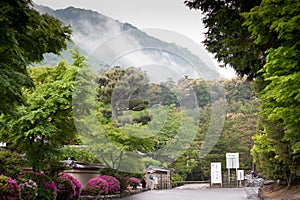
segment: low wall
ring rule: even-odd
[[[86,187],[86,185],[89,179],[97,177],[101,175],[99,172],[99,169],[92,170],[90,169],[68,169],[70,170],[65,170],[64,173],[66,173],[72,176],[78,180],[81,184],[83,189],[87,188]]]

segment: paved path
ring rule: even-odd
[[[257,194],[259,189],[254,187],[238,188],[212,188],[206,187],[209,185],[190,184],[187,186],[183,186],[175,189],[169,190],[159,190],[149,191],[131,196],[123,199],[124,200],[246,200],[250,199],[254,200],[258,200]]]

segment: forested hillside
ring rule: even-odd
[[[97,88],[98,115],[99,126],[104,128],[107,135],[116,147],[111,146],[110,152],[105,144],[100,145],[100,139],[91,138],[84,141],[91,143],[96,152],[102,152],[99,160],[110,166],[122,168],[122,164],[127,163],[131,170],[150,165],[156,165],[174,168],[178,179],[183,180],[209,180],[211,162],[222,162],[225,172],[225,154],[229,152],[238,152],[240,156],[240,168],[250,171],[253,166],[250,150],[253,144],[252,137],[256,133],[257,117],[259,110],[259,103],[252,89],[251,83],[241,79],[206,81],[200,78],[196,79],[185,77],[177,81],[170,80],[162,83],[152,83],[147,80],[144,72],[134,68],[125,69],[120,67],[116,67],[97,78]],[[227,107],[224,126],[220,135],[213,134],[208,130],[214,120],[212,115],[212,103],[221,106]],[[116,151],[118,148],[132,152],[137,151],[143,154],[139,162],[122,157],[126,151]],[[216,98],[212,102],[212,94],[222,87],[225,91],[226,99],[221,95],[213,95]],[[191,93],[180,95],[177,91],[184,91],[191,88],[197,100],[193,102]],[[194,118],[186,114],[196,109],[198,117]],[[183,105],[182,99],[190,103]],[[211,147],[204,143],[212,143]],[[174,139],[180,140],[174,143]],[[221,120],[215,123],[222,123]],[[183,134],[180,129],[184,129]]]
[[[93,11],[70,7],[62,10],[54,10],[36,5],[37,13],[27,1],[16,4],[9,2],[1,2],[2,15],[1,30],[6,37],[2,37],[1,82],[2,95],[0,111],[1,125],[0,138],[2,142],[8,142],[12,150],[26,155],[27,164],[37,170],[49,170],[63,158],[64,145],[86,143],[94,160],[112,168],[129,171],[142,171],[146,166],[153,165],[175,168],[175,178],[183,180],[208,180],[210,162],[221,162],[225,169],[225,152],[236,152],[240,154],[240,168],[247,170],[255,168],[266,178],[284,180],[289,188],[299,175],[300,152],[299,127],[299,16],[299,1],[252,1],[248,4],[233,0],[228,2],[220,1],[193,0],[184,2],[191,8],[201,10],[205,16],[204,23],[208,31],[204,42],[210,52],[215,54],[217,59],[225,65],[231,65],[242,78],[229,80],[216,79],[215,72],[197,56],[177,45],[164,42],[150,36],[127,23],[121,23]],[[147,72],[139,68],[122,63],[112,65],[95,73],[90,71],[90,65],[107,66],[95,58],[89,60],[83,55],[97,44],[111,39],[127,30],[131,41],[141,49],[147,48],[166,49],[154,55],[150,53],[151,59],[161,61],[157,56],[166,57],[184,70],[176,80],[150,81]],[[58,62],[59,58],[49,57],[54,67],[42,66],[28,68],[28,66],[42,62],[46,53],[58,54],[66,48],[71,39],[71,28],[73,32],[71,45],[79,45],[80,51],[76,47],[65,61]],[[193,72],[184,65],[183,60],[178,54],[203,71],[205,79],[193,76]],[[111,57],[116,45],[109,49],[107,44],[103,50]]]
[[[202,75],[208,79],[212,79],[219,76],[211,64],[205,61],[205,57],[193,54],[191,51],[174,43],[169,43],[148,35],[148,34],[127,22],[123,23],[97,12],[89,10],[71,7],[63,9],[54,10],[48,7],[38,5],[34,5],[34,8],[41,13],[46,13],[59,19],[66,25],[70,25],[72,29],[72,43],[69,43],[69,48],[73,49],[75,44],[79,47],[82,54],[88,56],[89,54],[88,60],[91,66],[93,66],[98,69],[100,65],[105,66],[109,65],[111,68],[117,65],[124,67],[129,67],[138,65],[155,64],[159,65],[170,64],[174,65],[184,74],[194,77],[197,73],[190,65],[196,66],[201,71]],[[63,51],[60,57],[52,54],[47,54],[42,64],[54,66],[61,58],[72,61],[70,51]],[[138,49],[132,60],[124,59],[119,60],[111,66],[110,61],[116,57],[121,56],[114,53],[124,49],[126,50],[120,54]],[[139,57],[144,58],[144,63],[139,63]],[[121,43],[123,44],[119,46],[114,46],[115,43]],[[103,56],[98,57],[103,54]]]

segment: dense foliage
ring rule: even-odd
[[[210,176],[210,162],[221,162],[224,174],[226,171],[225,153],[238,152],[240,156],[240,168],[250,172],[252,165],[252,157],[250,154],[250,150],[252,146],[252,137],[255,133],[256,129],[257,117],[259,110],[259,104],[253,91],[252,90],[252,84],[242,79],[233,79],[231,80],[223,80],[227,101],[227,110],[225,123],[222,132],[213,148],[211,150],[205,157],[199,155],[207,133],[207,129],[211,120],[211,110],[209,104],[201,109],[201,113],[200,124],[198,128],[198,132],[190,148],[182,156],[169,166],[175,169],[176,176],[176,182],[187,180],[207,180]],[[217,82],[208,83],[211,84],[218,84],[218,80]]]
[[[113,126],[102,126],[108,134],[111,131],[118,131],[118,139],[110,137],[111,141],[128,151],[137,150],[145,153],[144,166],[153,164],[166,166],[171,162],[168,167],[175,168],[176,173],[179,173],[183,180],[187,179],[192,180],[204,180],[209,178],[210,171],[209,167],[211,162],[218,161],[222,161],[225,167],[225,161],[224,157],[226,152],[239,152],[241,160],[241,168],[250,170],[252,167],[252,158],[250,154],[250,150],[252,145],[252,138],[256,129],[256,122],[259,104],[252,89],[252,84],[242,79],[206,81],[203,79],[194,79],[186,77],[177,81],[168,80],[167,82],[158,84],[145,82],[142,84],[135,83],[133,95],[127,97],[129,107],[120,112],[115,119],[120,123]],[[183,91],[188,87],[192,88],[196,95],[197,101],[199,108],[200,119],[198,127],[190,125],[197,132],[191,145],[182,151],[182,155],[176,161],[171,158],[178,156],[176,149],[166,149],[165,147],[172,143],[174,138],[181,141],[178,147],[183,148],[185,138],[180,136],[178,130],[183,128],[181,122],[183,119],[183,105],[179,104],[182,96],[178,95],[179,91]],[[123,69],[118,67],[104,73],[99,79],[99,101],[104,98],[106,102],[99,110],[101,113],[99,120],[104,124],[111,123],[113,110],[110,105],[115,87],[118,93],[124,92],[126,94],[133,89],[124,90],[128,80],[139,80],[137,79],[129,78],[134,70],[133,68]],[[217,92],[221,84],[224,87],[228,104],[226,121],[220,138],[215,138],[216,142],[214,147],[207,156],[200,158],[199,152],[204,152],[203,147],[204,140],[207,134],[207,130],[211,122],[211,102],[212,94],[221,107],[225,105],[222,102],[222,96]],[[133,140],[136,136],[142,144],[148,140],[147,145],[153,145],[148,151],[138,146]],[[136,124],[137,120],[133,120],[149,114],[150,109],[152,114],[141,126]],[[151,144],[151,141],[144,127],[155,128],[153,134],[155,143]],[[124,134],[122,130],[129,130],[125,133],[130,133],[130,144],[120,138]],[[115,155],[121,161],[127,163],[120,153]],[[104,161],[102,152],[99,160]],[[154,105],[158,105],[162,106],[156,110]],[[132,146],[129,148],[124,148],[124,144]],[[136,105],[131,107],[131,101]],[[188,124],[189,120],[185,120],[185,124]],[[127,118],[122,118],[123,114]],[[110,149],[106,145],[104,148]],[[190,132],[189,129],[184,132]],[[188,100],[188,96],[184,97]],[[153,160],[146,160],[150,158]]]
[[[10,200],[10,199],[14,200],[18,200],[21,199],[20,192],[17,182],[13,179],[4,175],[0,175],[0,198],[4,200],[5,199]]]
[[[39,172],[23,172],[20,177],[21,178],[28,180],[33,180],[37,185],[37,194],[36,199],[40,199],[51,200],[55,199],[57,195],[57,188],[55,183],[52,179],[52,178],[43,173]]]
[[[8,115],[2,116],[2,120],[6,123],[1,132],[1,140],[7,142],[11,142],[11,148],[18,149],[21,153],[25,153],[30,166],[36,171],[43,170],[53,163],[53,160],[58,159],[58,149],[64,145],[72,143],[76,138],[76,133],[73,121],[72,106],[72,98],[76,76],[78,71],[82,70],[80,63],[76,63],[76,52],[74,55],[74,64],[69,66],[66,62],[61,62],[55,67],[38,67],[30,68],[30,75],[35,84],[35,88],[27,89],[23,89],[24,99],[26,104],[18,106],[14,115]]]
[[[70,175],[66,174],[62,174],[58,177],[54,177],[53,181],[49,176],[48,176],[43,173],[27,171],[23,171],[16,180],[10,177],[4,175],[0,175],[0,198],[4,200],[37,200],[42,199],[57,200],[61,199],[62,200],[79,200],[81,193],[81,184],[75,178]]]
[[[203,42],[209,52],[215,53],[215,57],[224,67],[229,66],[234,68],[238,75],[242,76],[246,76],[250,79],[255,78],[258,74],[259,69],[261,69],[265,56],[266,47],[256,45],[251,38],[251,34],[245,26],[243,26],[244,19],[240,14],[248,11],[255,6],[260,4],[261,0],[242,1],[236,0],[218,0],[214,1],[206,0],[188,0],[184,2],[190,9],[199,9],[204,15],[203,21],[204,25],[207,30],[205,34],[206,38]]]
[[[37,198],[38,194],[38,186],[35,181],[34,181],[30,178],[19,178],[18,181],[21,192],[21,196],[22,200],[35,200]]]
[[[299,10],[300,2],[291,0],[287,1],[276,1],[264,0],[259,6],[255,7],[249,12],[243,15],[246,20],[245,25],[247,25],[256,43],[260,45],[270,43],[273,45],[267,51],[266,63],[261,70],[262,76],[267,83],[266,86],[259,91],[259,96],[262,100],[263,115],[267,120],[262,120],[263,125],[255,141],[255,145],[253,151],[256,156],[256,161],[260,164],[260,168],[267,172],[273,169],[280,169],[277,171],[281,174],[280,179],[285,179],[289,188],[294,177],[299,175],[300,159],[300,139],[299,122],[300,114],[299,106],[300,98],[299,84],[300,60],[298,55],[300,51],[299,32],[300,12]],[[268,154],[263,150],[261,145],[266,145]],[[266,163],[266,167],[262,166],[263,163]],[[266,161],[266,156],[269,161]],[[267,174],[272,177],[270,173]]]
[[[118,179],[112,176],[108,175],[103,175],[99,177],[103,179],[106,181],[107,181],[109,187],[108,188],[108,193],[111,194],[115,193],[120,192],[121,188],[120,190],[120,183]]]
[[[56,180],[57,190],[57,195],[56,199],[59,200],[70,200],[75,199],[76,192],[75,191],[75,186],[72,181],[68,178],[64,177],[60,177]]]
[[[3,174],[12,178],[16,179],[21,171],[22,171],[22,166],[23,166],[25,162],[21,155],[17,153],[10,150],[0,150],[0,174]]]
[[[16,105],[23,103],[22,88],[26,88],[33,87],[33,83],[28,75],[27,68],[29,64],[42,61],[44,53],[53,53],[58,54],[62,49],[66,48],[66,40],[70,40],[71,31],[69,27],[63,25],[61,21],[49,15],[42,15],[33,9],[31,0],[6,0],[0,2],[0,30],[1,34],[0,41],[1,45],[0,50],[0,86],[1,90],[0,109],[0,114],[12,114]]]
[[[109,186],[108,182],[104,179],[100,177],[95,177],[97,178],[93,178],[88,181],[86,186],[88,191],[95,195],[106,194],[108,193]]]
[[[134,177],[130,177],[129,179],[128,177],[127,184],[127,185],[131,186],[135,188],[138,186],[140,186],[141,182],[140,179]]]
[[[289,188],[294,177],[298,176],[300,163],[299,138],[299,58],[299,1],[293,0],[284,1],[280,0],[236,1],[237,0],[223,1],[192,0],[185,3],[191,8],[199,9],[205,14],[204,23],[208,30],[206,34],[207,38],[204,42],[210,52],[216,53],[216,57],[225,64],[233,67],[239,75],[245,75],[249,78],[254,80],[256,91],[262,103],[262,110],[257,134],[254,139],[254,146],[252,150],[252,154],[259,170],[269,178],[285,180]]]
[[[63,173],[58,177],[63,178],[65,178],[70,180],[74,186],[75,191],[74,191],[75,193],[73,199],[77,200],[77,199],[79,200],[80,198],[82,187],[82,186],[78,180],[72,176],[68,174],[64,173]]]
[[[225,166],[225,152],[240,152],[240,168],[251,170],[252,166],[252,156],[261,174],[273,179],[285,179],[289,186],[295,176],[299,175],[300,153],[299,66],[299,2],[295,0],[258,0],[249,2],[233,0],[226,1],[190,0],[185,3],[191,8],[201,10],[205,16],[204,23],[207,29],[205,44],[210,52],[214,53],[219,61],[234,68],[240,76],[246,76],[247,80],[252,80],[260,102],[252,91],[252,84],[243,79],[205,81],[201,78],[195,79],[187,77],[174,81],[170,79],[164,83],[150,83],[145,73],[135,68],[126,68],[117,67],[93,77],[87,71],[87,64],[84,57],[77,52],[73,54],[74,63],[61,62],[55,67],[36,67],[27,69],[28,65],[42,60],[44,53],[52,52],[57,53],[66,46],[66,40],[70,38],[70,28],[62,25],[60,21],[48,15],[42,15],[32,9],[30,0],[1,1],[0,28],[1,32],[0,81],[1,94],[0,107],[1,127],[0,138],[2,142],[10,142],[10,148],[24,154],[30,166],[36,171],[42,170],[51,174],[62,155],[60,150],[64,145],[75,144],[82,142],[89,144],[89,148],[82,151],[65,151],[64,159],[71,157],[85,161],[99,161],[114,169],[122,169],[128,171],[140,171],[152,164],[175,168],[177,180],[208,179],[210,162],[219,161]],[[227,106],[226,119],[221,136],[208,135],[208,130],[211,125],[213,106],[223,106]],[[0,153],[2,166],[16,166],[16,168],[0,168],[1,172],[14,178],[19,170],[16,156],[4,151]],[[97,193],[115,192],[116,184],[110,189],[104,188],[112,179],[104,180],[94,179],[90,187]],[[92,80],[96,80],[97,91],[84,90]],[[227,102],[218,90],[220,85],[225,86]],[[74,119],[82,123],[79,129],[75,130]],[[196,110],[200,121],[196,123],[193,119]],[[90,99],[88,95],[96,95],[96,101]],[[196,96],[184,92],[191,89]],[[194,133],[192,142],[186,139]],[[78,138],[77,131],[85,133]],[[40,184],[40,180],[36,178],[35,183]],[[83,120],[75,117],[82,116]],[[216,113],[221,116],[226,114]]]

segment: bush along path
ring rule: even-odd
[[[139,179],[133,177],[131,178],[124,178],[120,181],[115,177],[108,175],[104,175],[88,180],[87,187],[84,191],[79,181],[70,175],[62,173],[56,177],[52,177],[40,172],[25,171],[20,173],[19,177],[12,178],[5,175],[0,175],[0,199],[15,200],[41,200],[39,199],[48,200],[84,200],[107,199],[117,199],[136,194],[147,190],[139,189],[134,189],[141,184],[140,183]]]
[[[128,190],[127,187],[129,186],[133,188],[137,188],[137,186],[141,184],[140,183],[139,179],[132,177],[125,180],[121,180],[121,182],[126,182],[126,184],[120,184],[120,181],[116,178],[112,176],[107,175],[103,175],[98,177],[90,179],[87,183],[87,189],[82,191],[81,196],[81,200],[108,199],[116,199],[121,198],[132,195],[142,192],[147,190],[139,189]]]
[[[141,189],[138,189],[134,190],[128,190],[124,191],[121,193],[115,194],[97,195],[93,195],[88,193],[87,191],[83,190],[82,193],[80,200],[103,200],[114,199],[118,199],[126,197],[140,193],[145,191],[147,190]]]

